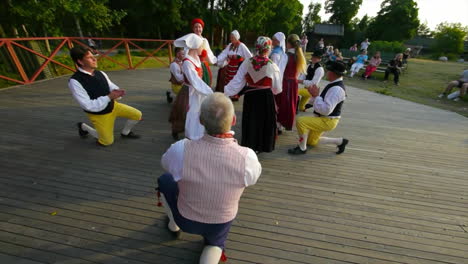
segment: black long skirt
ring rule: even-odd
[[[242,122],[242,136],[241,145],[252,149],[258,152],[270,152],[274,150],[277,130],[276,119],[276,108],[273,94],[271,89],[257,89],[248,87],[243,90],[244,94]]]

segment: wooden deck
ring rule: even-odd
[[[337,156],[333,147],[320,146],[299,157],[288,156],[285,151],[296,143],[295,132],[286,132],[280,137],[275,152],[258,155],[264,168],[258,184],[246,190],[241,200],[239,214],[230,233],[227,245],[228,263],[288,264],[293,263],[428,263],[468,264],[468,119],[457,114],[349,87],[343,118],[338,127],[331,135],[347,137],[351,142],[345,153]],[[169,108],[165,101],[165,91],[168,87],[168,69],[109,72],[111,80],[129,92],[123,101],[143,111],[144,120],[135,130],[144,137],[136,141],[127,141],[117,137],[114,146],[106,148],[96,147],[92,139],[79,139],[74,123],[88,120],[73,100],[67,87],[67,78],[61,78],[12,89],[0,91],[0,264],[75,263],[197,263],[203,242],[199,236],[184,234],[175,241],[166,230],[163,209],[155,206],[154,182],[161,173],[160,157],[172,142],[167,119]],[[237,110],[241,112],[241,103],[236,103]],[[116,127],[122,127],[123,121],[118,121]]]

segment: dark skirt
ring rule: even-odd
[[[224,68],[219,68],[217,78],[217,83],[215,89],[216,92],[219,92],[224,93],[225,79],[226,71],[226,67],[222,67]]]
[[[270,152],[274,150],[277,130],[276,121],[276,108],[273,94],[271,89],[262,89],[248,88],[248,87],[243,90],[244,95],[242,119],[242,136],[241,145],[252,149],[259,152]]]
[[[189,89],[187,85],[183,85],[176,97],[171,110],[169,118],[169,122],[172,123],[172,133],[180,133],[184,132],[185,128],[186,115],[188,111],[189,101]]]
[[[296,79],[283,79],[283,91],[279,94],[274,97],[278,106],[278,115],[277,119],[280,124],[285,127],[286,130],[292,130],[293,125],[296,114],[296,110],[298,98],[298,83]]]

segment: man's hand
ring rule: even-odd
[[[311,96],[315,98],[316,97],[319,95],[320,89],[321,88],[317,87],[317,85],[314,85],[307,87],[308,92],[312,95]]]
[[[109,93],[108,96],[111,100],[114,100],[125,95],[125,90],[117,89],[119,90],[114,90]]]

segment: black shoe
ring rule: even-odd
[[[166,93],[167,104],[168,103],[172,103],[173,99],[171,96],[171,94],[168,90]]]
[[[174,132],[172,132],[172,135],[171,133],[173,139],[177,141],[179,140],[179,136],[178,133]]]
[[[341,144],[337,146],[338,148],[338,152],[337,150],[336,154],[340,154],[344,152],[345,150],[346,145],[350,142],[348,141],[350,140],[343,138],[342,144]]]
[[[77,123],[79,135],[82,138],[86,138],[89,133],[89,132],[82,129],[82,126],[83,122],[79,122]]]
[[[303,151],[304,150],[301,150],[299,146],[294,147],[296,148],[288,149],[288,153],[294,155],[305,154],[307,151],[307,149]]]
[[[128,133],[127,135],[125,135],[121,133],[121,137],[131,139],[139,139],[140,137],[140,136],[132,132]]]
[[[308,109],[313,107],[313,105],[311,104],[306,104],[305,107],[305,109]]]
[[[278,129],[277,132],[278,135],[281,135],[282,134],[282,130]]]

